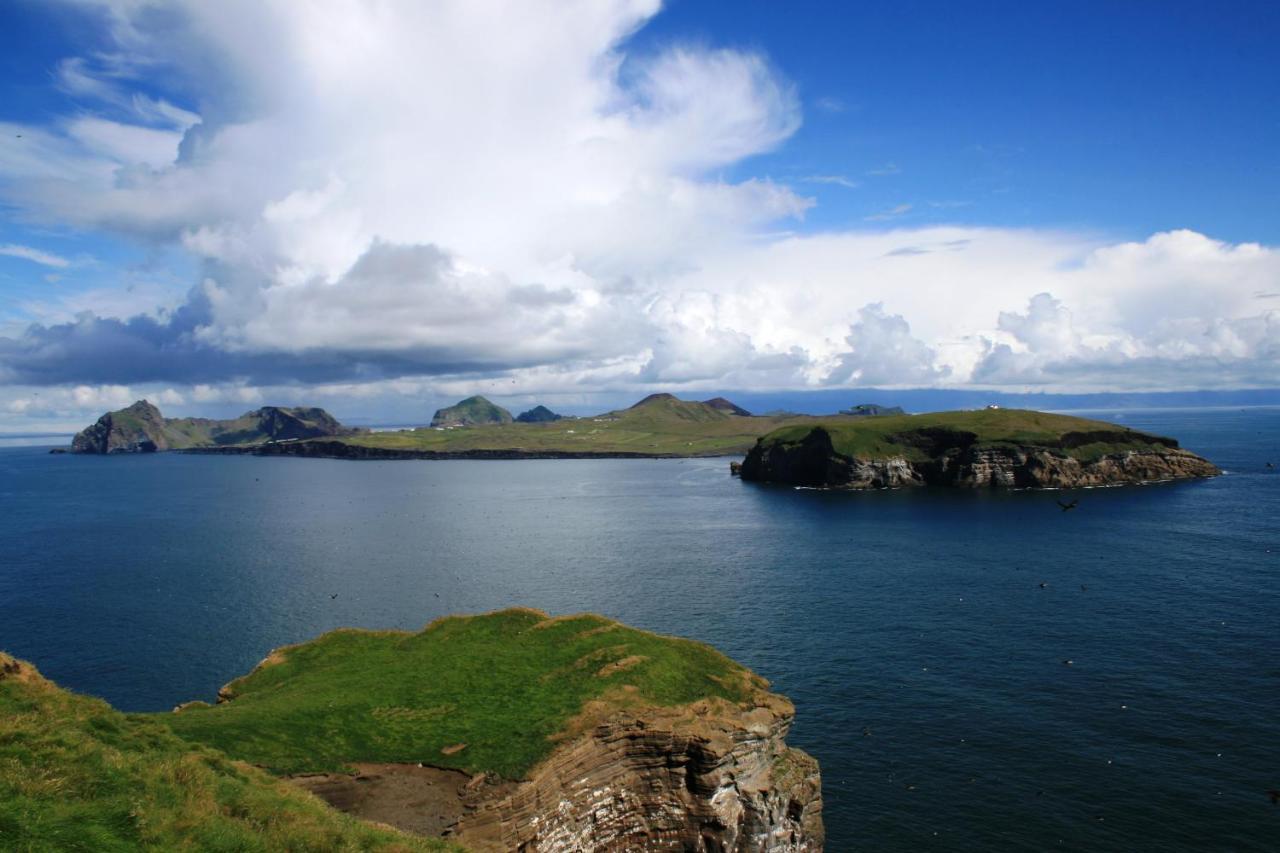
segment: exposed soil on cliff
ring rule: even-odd
[[[475,810],[479,802],[495,797],[507,796],[517,786],[513,783],[499,782],[483,774],[474,777],[462,771],[411,764],[383,763],[356,763],[352,774],[300,774],[288,778],[290,782],[318,796],[334,808],[365,820],[384,824],[419,835],[434,837],[449,833],[467,812]]]

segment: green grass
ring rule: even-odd
[[[1169,440],[1101,421],[1028,410],[999,409],[993,410],[959,411],[853,419],[815,419],[808,424],[789,425],[769,433],[760,440],[766,446],[774,444],[790,445],[799,443],[816,427],[822,427],[830,434],[834,451],[847,457],[871,460],[899,457],[918,462],[929,458],[928,451],[913,443],[914,435],[925,429],[970,433],[976,436],[975,446],[1010,445],[1048,448],[1084,461],[1127,450],[1149,449],[1167,444]],[[1092,441],[1075,446],[1064,446],[1064,438],[1074,433],[1100,433],[1103,440]]]
[[[760,436],[785,424],[812,423],[817,419],[806,416],[766,417],[742,417],[729,414],[703,403],[658,397],[635,407],[594,416],[547,423],[519,423],[482,425],[442,430],[430,428],[366,434],[339,439],[350,444],[398,450],[452,452],[479,450],[510,450],[537,452],[627,453],[644,455],[699,456],[745,454]]]
[[[156,717],[178,734],[279,772],[332,771],[357,761],[421,762],[473,772],[488,771],[509,779],[521,778],[556,746],[556,738],[606,709],[628,706],[676,706],[711,697],[742,703],[764,686],[762,680],[706,645],[642,632],[592,614],[552,619],[530,610],[509,610],[487,615],[441,619],[417,633],[341,630],[276,653],[253,672],[227,686],[236,697],[230,702]],[[620,660],[634,664],[602,675],[600,670]],[[445,748],[460,744],[466,747],[446,755]]]
[[[217,751],[181,740],[157,719],[119,713],[102,701],[66,692],[41,677],[33,668],[0,652],[0,849],[8,851],[363,851],[433,851],[461,849],[438,840],[418,838],[366,824],[334,811],[317,799]]]

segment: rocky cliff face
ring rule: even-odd
[[[790,701],[769,693],[757,706],[747,711],[724,703],[701,702],[686,708],[615,714],[557,750],[522,783],[496,798],[477,797],[451,834],[467,848],[479,851],[673,851],[777,853],[804,853],[823,850],[821,783],[817,761],[783,741],[795,714]]]
[[[169,449],[169,442],[165,430],[165,420],[158,409],[143,399],[125,409],[105,414],[94,424],[74,436],[72,447],[73,452],[96,454],[150,452]]]
[[[742,479],[818,487],[861,489],[937,485],[968,488],[999,487],[1034,488],[1068,488],[1150,482],[1216,476],[1222,472],[1209,461],[1180,448],[1173,440],[1152,436],[1144,446],[1083,458],[1070,455],[1069,450],[1114,439],[1112,434],[1067,434],[1059,447],[1020,446],[1009,444],[982,445],[964,438],[964,434],[936,432],[913,437],[914,443],[903,442],[904,455],[868,460],[849,457],[835,452],[828,432],[816,427],[800,442],[789,445],[760,443],[748,454],[741,467]],[[907,448],[924,452],[926,459],[908,459]]]

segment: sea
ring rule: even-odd
[[[1092,416],[1175,437],[1225,470],[1214,480],[1069,492],[927,490],[843,493],[745,483],[730,476],[728,460],[349,461],[166,454],[106,457],[50,455],[40,441],[0,449],[0,648],[31,661],[56,682],[131,711],[163,711],[190,699],[212,700],[219,686],[253,667],[270,649],[342,626],[417,629],[438,616],[524,605],[559,614],[592,610],[645,629],[704,640],[757,671],[796,703],[797,718],[788,741],[819,758],[823,777],[828,850],[1280,851],[1280,809],[1265,792],[1280,788],[1280,466],[1280,408],[1090,411]]]

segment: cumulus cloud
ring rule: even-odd
[[[936,366],[937,354],[931,347],[911,335],[909,324],[901,315],[887,314],[882,303],[874,303],[859,309],[857,322],[853,324],[845,340],[850,349],[839,356],[837,366],[826,378],[828,384],[855,384],[867,386],[898,385],[929,386],[946,376],[950,369]]]
[[[303,8],[283,0],[156,4],[145,0],[74,0],[106,22],[111,42],[56,66],[54,83],[78,104],[73,113],[40,126],[0,124],[0,196],[27,220],[121,234],[188,253],[200,269],[184,301],[131,312],[85,302],[0,339],[0,383],[27,386],[162,388],[190,404],[230,401],[304,383],[317,393],[358,395],[361,387],[468,390],[498,381],[528,392],[627,387],[794,387],[799,384],[998,385],[1061,389],[1077,387],[1276,384],[1276,301],[1258,296],[1280,291],[1280,253],[1268,246],[1227,244],[1183,230],[1125,243],[1081,232],[956,226],[893,228],[908,203],[876,215],[880,230],[795,234],[814,201],[787,185],[764,177],[731,179],[752,156],[781,147],[802,123],[799,94],[765,56],[749,50],[680,46],[636,54],[627,38],[659,11],[655,1],[364,3],[331,0]],[[171,82],[166,100],[140,84],[159,74]],[[799,181],[854,186],[846,176],[818,173]],[[895,174],[892,162],[866,174]]]

